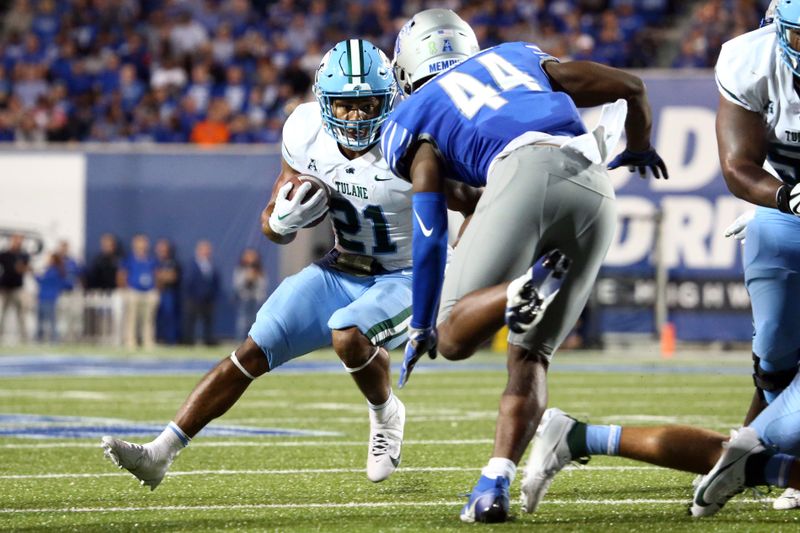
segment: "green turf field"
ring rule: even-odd
[[[408,411],[402,467],[388,481],[372,485],[364,474],[368,428],[366,406],[345,373],[285,373],[259,379],[220,424],[333,432],[329,436],[198,437],[174,464],[171,473],[154,493],[139,486],[133,477],[104,460],[97,439],[40,439],[0,437],[0,530],[98,531],[152,530],[157,531],[434,531],[438,530],[579,531],[738,531],[771,532],[800,530],[800,512],[773,512],[768,503],[746,493],[730,503],[717,517],[699,521],[686,516],[693,476],[618,459],[596,458],[586,467],[562,472],[536,515],[522,515],[518,503],[519,480],[511,487],[515,521],[492,527],[459,523],[458,511],[490,452],[497,402],[506,377],[501,369],[464,371],[455,363],[442,372],[418,372],[400,394]],[[752,392],[746,355],[701,356],[664,362],[639,355],[640,369],[620,373],[623,357],[559,355],[560,361],[551,373],[551,404],[591,421],[645,424],[671,422],[697,424],[724,431],[739,424]],[[0,376],[0,414],[75,416],[161,424],[168,421],[200,375],[97,377],[35,375],[9,378]],[[679,369],[686,366],[699,367],[700,373],[651,373],[646,367]],[[582,364],[610,364],[608,371],[581,371]],[[475,361],[502,365],[502,356],[483,355]],[[709,370],[717,366],[742,370],[728,375]],[[161,357],[185,357],[171,351]],[[316,359],[331,359],[332,354],[319,354]]]

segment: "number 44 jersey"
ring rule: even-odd
[[[395,174],[409,178],[407,151],[419,141],[431,142],[441,155],[448,168],[449,177],[475,187],[485,186],[491,163],[498,157],[522,145],[544,142],[561,145],[586,131],[574,102],[567,94],[553,90],[542,64],[556,59],[544,53],[534,44],[519,42],[503,44],[483,51],[440,74],[416,91],[393,111],[382,130],[382,145],[384,156]]]
[[[360,157],[350,161],[341,153],[335,140],[325,131],[318,104],[314,102],[300,104],[286,121],[283,130],[282,156],[289,165],[300,173],[317,177],[327,185],[330,191],[329,215],[334,229],[337,250],[374,257],[386,270],[398,270],[411,266],[411,240],[412,232],[410,183],[395,177],[382,157],[377,144]]]

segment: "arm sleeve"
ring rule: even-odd
[[[413,308],[411,327],[421,329],[433,326],[441,292],[447,256],[447,214],[445,194],[434,192],[415,193],[412,200],[413,214],[413,237],[412,244],[413,278],[412,284],[413,290],[412,304]]]

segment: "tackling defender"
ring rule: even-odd
[[[399,464],[405,417],[404,405],[391,392],[388,350],[401,345],[406,339],[411,303],[411,185],[393,176],[377,147],[380,128],[395,103],[397,89],[387,57],[368,41],[354,39],[338,43],[323,57],[313,88],[318,102],[301,104],[287,120],[283,130],[282,168],[269,201],[261,216],[263,233],[273,242],[284,244],[293,241],[297,230],[312,223],[329,211],[336,238],[335,248],[322,259],[283,281],[261,308],[246,340],[203,378],[159,437],[144,446],[105,436],[101,442],[107,457],[155,490],[179,451],[208,423],[228,411],[254,379],[299,356],[331,344],[367,400],[369,408],[370,432],[366,475],[374,483],[386,479]],[[291,181],[308,174],[325,183],[331,193],[328,206],[322,190],[305,199],[311,185],[303,182],[290,200]],[[450,196],[456,206],[476,201],[474,193]]]
[[[715,514],[730,498],[748,486],[765,484],[800,489],[800,465],[794,457],[800,455],[800,378],[796,373],[800,362],[800,330],[796,325],[800,309],[796,301],[800,288],[800,121],[797,111],[800,101],[797,90],[800,79],[800,1],[778,0],[773,23],[724,43],[715,69],[720,98],[716,127],[722,171],[730,191],[740,198],[759,206],[753,219],[738,221],[728,230],[732,235],[746,230],[744,249],[745,280],[751,300],[755,333],[753,341],[754,377],[757,393],[744,428],[734,433],[729,441],[723,435],[688,427],[627,428],[577,425],[561,412],[554,412],[530,458],[529,473],[535,480],[535,496],[525,504],[533,511],[555,475],[570,459],[598,453],[618,455],[678,469],[704,473],[713,467],[696,488],[691,512],[695,517]],[[787,491],[776,502],[776,508],[795,508],[797,491]],[[765,160],[776,170],[777,177],[764,169]],[[768,404],[761,411],[760,400]]]
[[[522,332],[509,334],[508,383],[501,399],[493,455],[460,515],[463,521],[500,522],[508,518],[508,490],[523,452],[534,433],[546,403],[546,372],[551,358],[582,310],[613,234],[616,221],[614,193],[604,165],[610,150],[616,145],[624,125],[629,146],[609,167],[628,165],[667,174],[663,162],[650,144],[650,111],[642,81],[624,72],[590,62],[560,63],[530,43],[508,43],[480,52],[473,29],[452,11],[433,8],[415,15],[401,30],[395,47],[395,77],[409,97],[392,112],[382,131],[382,151],[394,173],[413,183],[414,236],[413,241],[413,313],[400,384],[404,384],[421,354],[439,351],[448,359],[464,359],[501,326],[508,303],[509,328]],[[443,183],[448,178],[486,189],[445,273],[447,223]],[[537,296],[534,262],[556,249],[571,260],[560,288],[544,314],[518,313]],[[575,107],[617,102],[605,110],[602,126],[588,134]]]

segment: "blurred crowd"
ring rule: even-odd
[[[678,52],[670,64],[674,68],[710,68],[714,66],[722,44],[733,37],[758,28],[761,21],[770,2],[769,0],[705,0],[693,8],[688,24],[678,41],[679,45]]]
[[[245,338],[258,310],[266,299],[269,280],[258,251],[252,248],[244,249],[231,276],[233,295],[223,295],[221,275],[213,260],[213,246],[207,239],[196,242],[193,260],[183,266],[176,257],[173,244],[167,239],[158,239],[152,247],[148,236],[141,234],[133,236],[126,254],[117,238],[109,233],[100,238],[100,252],[84,266],[73,256],[66,241],[62,241],[39,268],[32,268],[30,255],[24,249],[22,235],[10,235],[7,247],[0,249],[0,344],[34,341],[45,343],[91,341],[149,350],[156,344],[194,344],[198,338],[206,345],[215,345],[215,307],[224,296],[234,298],[236,306],[236,337]],[[35,324],[29,324],[29,316],[35,317]]]
[[[36,146],[48,142],[247,143],[278,142],[283,122],[297,102],[307,100],[314,73],[324,51],[338,41],[356,36],[371,40],[391,55],[395,35],[404,21],[419,10],[435,6],[452,8],[473,25],[483,47],[514,40],[531,40],[558,57],[594,60],[620,67],[668,66],[659,50],[666,29],[682,17],[691,18],[689,38],[681,39],[680,53],[673,66],[711,67],[722,40],[756,26],[765,2],[737,0],[679,2],[672,0],[374,0],[9,0],[5,5],[0,32],[0,141]]]

